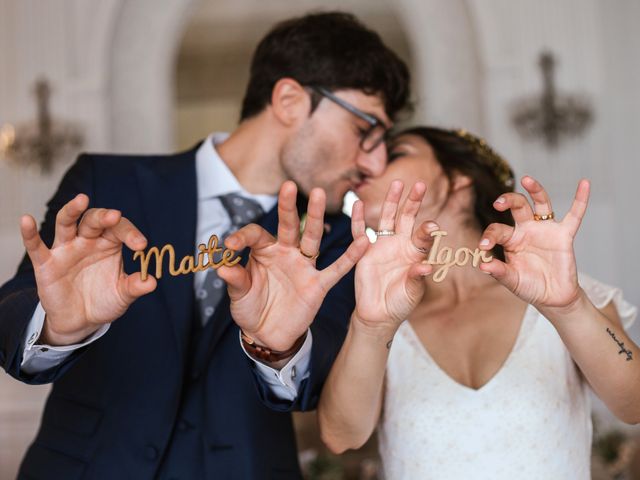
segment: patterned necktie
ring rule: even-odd
[[[240,228],[250,223],[257,221],[264,213],[260,205],[254,200],[243,197],[236,193],[231,193],[218,197],[228,214],[231,221],[231,227],[221,237],[219,243],[222,247],[223,242],[226,237]],[[203,285],[196,291],[196,296],[199,306],[201,325],[205,326],[213,315],[217,306],[224,296],[226,292],[226,284],[218,275],[216,269],[211,269],[207,272]]]

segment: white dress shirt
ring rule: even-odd
[[[231,227],[231,220],[218,197],[230,193],[237,193],[258,202],[266,213],[277,203],[277,195],[255,195],[248,192],[243,188],[216,151],[215,144],[222,142],[229,136],[225,133],[214,133],[206,139],[196,152],[196,170],[198,202],[196,233],[196,245],[202,243],[207,244],[209,237],[214,234],[221,235]],[[25,373],[32,374],[57,366],[74,351],[97,340],[107,332],[110,325],[105,324],[81,343],[67,346],[52,346],[39,344],[38,340],[44,323],[46,313],[39,302],[25,334],[23,356],[21,368]],[[255,363],[259,373],[277,397],[286,400],[295,400],[300,384],[309,374],[309,366],[312,341],[310,329],[301,348],[282,369],[276,370],[253,359],[245,352]],[[194,290],[200,288],[205,278],[207,270],[195,273]],[[197,246],[193,246],[197,257]]]

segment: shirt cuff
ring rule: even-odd
[[[62,346],[53,346],[37,343],[40,337],[44,323],[46,315],[41,303],[38,303],[35,311],[28,325],[24,339],[23,346],[23,359],[21,365],[21,370],[28,374],[35,374],[57,366],[75,351],[95,341],[101,337],[106,333],[110,326],[109,324],[103,325],[95,332],[81,343],[77,344]]]
[[[305,341],[296,354],[279,370],[273,368],[251,357],[244,348],[241,337],[240,342],[242,348],[247,357],[254,362],[258,373],[276,397],[283,400],[293,401],[297,396],[301,382],[309,376],[310,372],[309,368],[310,364],[312,341],[312,334],[309,328]]]

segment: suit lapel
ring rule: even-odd
[[[197,187],[195,165],[195,149],[174,156],[152,158],[137,164],[137,172],[143,209],[147,222],[147,231],[143,232],[149,241],[148,248],[155,246],[159,248],[167,244],[173,244],[176,254],[176,266],[185,255],[194,255],[197,214]],[[162,296],[175,334],[179,354],[183,359],[186,352],[193,320],[194,299],[193,286],[193,275],[181,275],[173,277],[168,272],[168,261],[164,260],[163,275],[158,284],[159,292]]]

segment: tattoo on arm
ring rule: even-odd
[[[620,348],[618,354],[626,354],[626,360],[629,361],[633,359],[633,352],[630,350],[625,348],[625,346],[624,342],[619,341],[616,336],[614,332],[607,327],[606,331]]]

